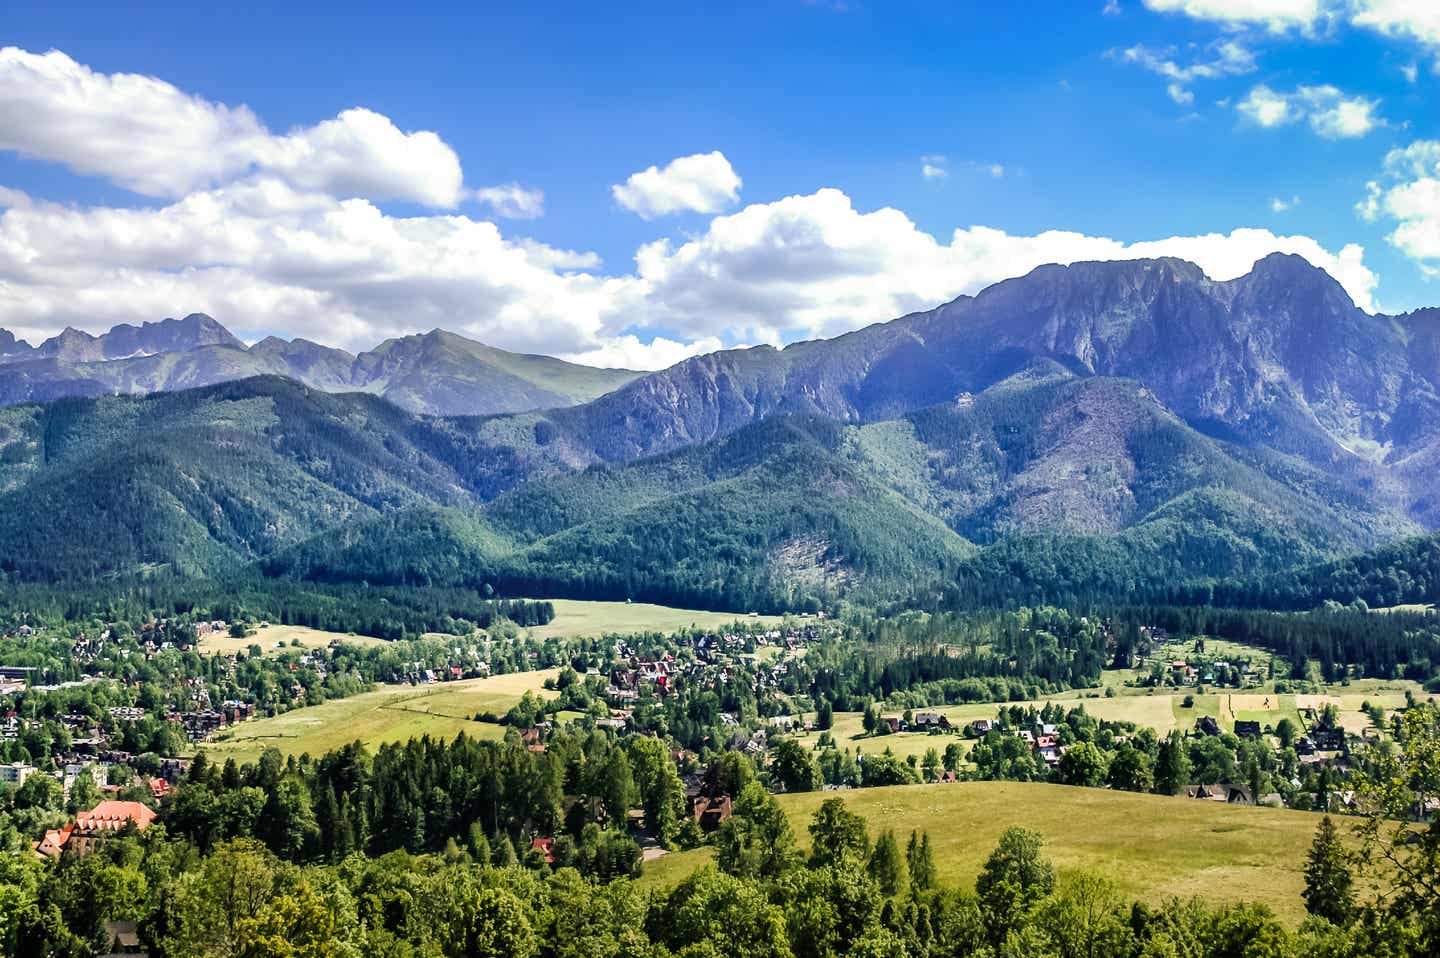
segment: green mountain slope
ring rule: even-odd
[[[268,575],[380,584],[492,585],[506,593],[648,599],[739,610],[818,604],[841,594],[895,600],[930,582],[1000,602],[1024,595],[1120,595],[1136,589],[1259,574],[1352,552],[1418,529],[1355,494],[1349,485],[1295,459],[1238,447],[1195,432],[1134,381],[1077,376],[1042,362],[980,393],[891,420],[857,425],[804,414],[773,416],[712,441],[620,464],[588,464],[568,437],[548,430],[549,417],[437,418],[412,415],[373,395],[332,395],[272,376],[151,397],[67,401],[0,409],[0,569],[17,579],[78,580],[161,568],[193,576],[255,564]]]

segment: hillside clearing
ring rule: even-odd
[[[527,630],[530,636],[537,639],[556,637],[589,637],[607,634],[632,634],[648,632],[670,632],[691,627],[715,629],[736,623],[773,625],[783,621],[779,616],[750,616],[728,613],[689,610],[644,603],[557,599],[551,600],[556,616],[546,625],[533,627]]]
[[[462,731],[475,738],[501,738],[504,727],[494,723],[474,721],[472,715],[483,712],[505,713],[529,690],[547,696],[554,694],[543,690],[543,682],[559,673],[552,669],[425,686],[390,685],[362,694],[240,724],[203,748],[217,759],[255,760],[266,748],[277,747],[284,755],[319,755],[358,740],[372,749],[388,742],[401,742],[423,735],[449,739]]]
[[[253,645],[260,646],[264,655],[277,654],[298,644],[300,648],[311,649],[326,647],[333,641],[364,647],[384,645],[386,641],[376,637],[318,630],[302,626],[286,625],[268,625],[243,638],[231,636],[227,633],[212,633],[201,638],[197,644],[200,652],[214,654],[231,654],[248,650]]]
[[[930,832],[940,882],[968,890],[1005,828],[1017,825],[1041,832],[1046,837],[1046,854],[1058,869],[1087,869],[1114,879],[1123,894],[1155,905],[1171,897],[1201,896],[1212,902],[1259,901],[1293,925],[1303,919],[1303,864],[1320,816],[1289,810],[1233,806],[1181,798],[1034,783],[977,782],[946,785],[906,786],[778,796],[801,847],[809,847],[808,823],[822,801],[838,796],[869,821],[873,837],[882,829],[893,829],[903,842],[913,828]],[[657,889],[672,886],[712,857],[709,848],[668,855],[645,866],[644,883]]]

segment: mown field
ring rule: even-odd
[[[929,832],[941,882],[972,891],[975,877],[1003,831],[1014,824],[1041,832],[1047,840],[1046,854],[1058,869],[1087,869],[1112,878],[1127,897],[1155,904],[1172,897],[1204,896],[1208,901],[1260,901],[1293,924],[1305,917],[1302,900],[1304,858],[1319,819],[1318,815],[1288,810],[1223,805],[1197,800],[1034,783],[980,782],[947,785],[919,785],[778,796],[802,849],[809,846],[808,824],[822,800],[838,796],[870,822],[872,837],[883,829],[892,829],[903,840],[913,828]],[[646,865],[642,882],[655,888],[670,887],[712,858],[709,848],[671,854]]]
[[[400,742],[423,735],[450,738],[462,731],[475,738],[502,738],[501,725],[472,720],[475,714],[484,712],[505,713],[528,691],[550,696],[542,687],[545,680],[559,673],[554,669],[424,686],[394,685],[347,698],[244,723],[204,747],[218,761],[232,756],[241,762],[256,759],[266,748],[275,747],[288,756],[307,753],[316,756],[357,740],[372,748],[387,742]]]
[[[596,636],[606,634],[633,634],[647,632],[670,632],[689,627],[718,628],[737,622],[775,624],[783,620],[777,616],[739,616],[735,614],[680,609],[654,604],[556,599],[552,601],[556,614],[550,623],[527,630],[531,636],[540,639],[563,636]]]
[[[1361,734],[1371,727],[1371,719],[1361,708],[1367,703],[1380,705],[1387,713],[1404,705],[1407,691],[1421,698],[1429,697],[1415,681],[1360,679],[1345,685],[1333,685],[1320,694],[1279,694],[1273,691],[1274,684],[1232,692],[1211,688],[1204,695],[1187,688],[1142,689],[1119,684],[1141,672],[1106,672],[1106,682],[1117,694],[1107,698],[1102,690],[1064,692],[1051,698],[1018,703],[984,703],[937,707],[959,731],[975,719],[996,717],[999,710],[1016,704],[1038,708],[1053,702],[1068,710],[1081,705],[1099,720],[1130,721],[1166,734],[1175,729],[1188,732],[1203,715],[1215,718],[1223,729],[1233,731],[1236,721],[1253,720],[1270,727],[1287,717],[1303,730],[1309,726],[1302,712],[1319,710],[1329,703],[1339,707],[1341,724],[1352,734]],[[945,746],[957,738],[955,734],[902,733],[871,737],[865,736],[861,712],[835,712],[832,734],[839,746],[874,753],[890,748],[896,755],[921,757],[932,747],[943,753]],[[813,732],[802,740],[815,744],[819,736]],[[882,714],[900,716],[899,710],[887,709]],[[972,741],[958,738],[968,748]]]
[[[385,640],[369,636],[323,631],[300,626],[271,625],[257,630],[254,635],[241,638],[231,636],[227,633],[211,634],[200,639],[198,643],[199,650],[205,653],[228,654],[248,650],[251,645],[259,645],[266,656],[276,654],[299,643],[299,647],[309,649],[326,647],[333,641],[365,647],[383,645]]]

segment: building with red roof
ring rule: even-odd
[[[33,846],[36,853],[44,857],[57,857],[66,851],[80,856],[87,854],[108,837],[132,824],[139,830],[147,828],[157,817],[154,811],[141,802],[108,800],[101,802],[89,811],[79,813],[74,821],[61,829],[47,831],[42,839]]]

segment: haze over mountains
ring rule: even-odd
[[[198,575],[255,563],[268,574],[376,582],[498,583],[516,594],[631,595],[733,608],[776,606],[857,589],[893,596],[928,582],[1079,595],[1273,573],[1424,532],[1440,526],[1440,312],[1367,316],[1328,275],[1295,256],[1274,255],[1237,280],[1212,282],[1194,264],[1168,259],[1048,266],[935,309],[824,341],[714,353],[645,376],[507,354],[442,332],[392,341],[358,357],[302,342],[265,341],[247,349],[206,316],[113,331],[100,339],[68,334],[0,364],[1,388],[138,391],[277,372],[312,389],[271,376],[151,398],[115,398],[0,409],[0,568],[19,578],[87,578],[161,567]],[[457,410],[496,413],[481,419],[415,416]],[[370,396],[314,393],[363,389],[407,408]]]
[[[226,382],[257,375],[281,375],[326,391],[363,391],[383,396],[410,411],[444,415],[491,414],[567,405],[592,399],[640,375],[629,370],[597,369],[547,357],[510,353],[440,330],[389,340],[359,355],[300,339],[267,338],[249,347],[208,315],[194,314],[140,326],[120,325],[97,337],[71,328],[33,348],[8,332],[0,329],[0,403],[43,401],[62,397],[161,392]]]

